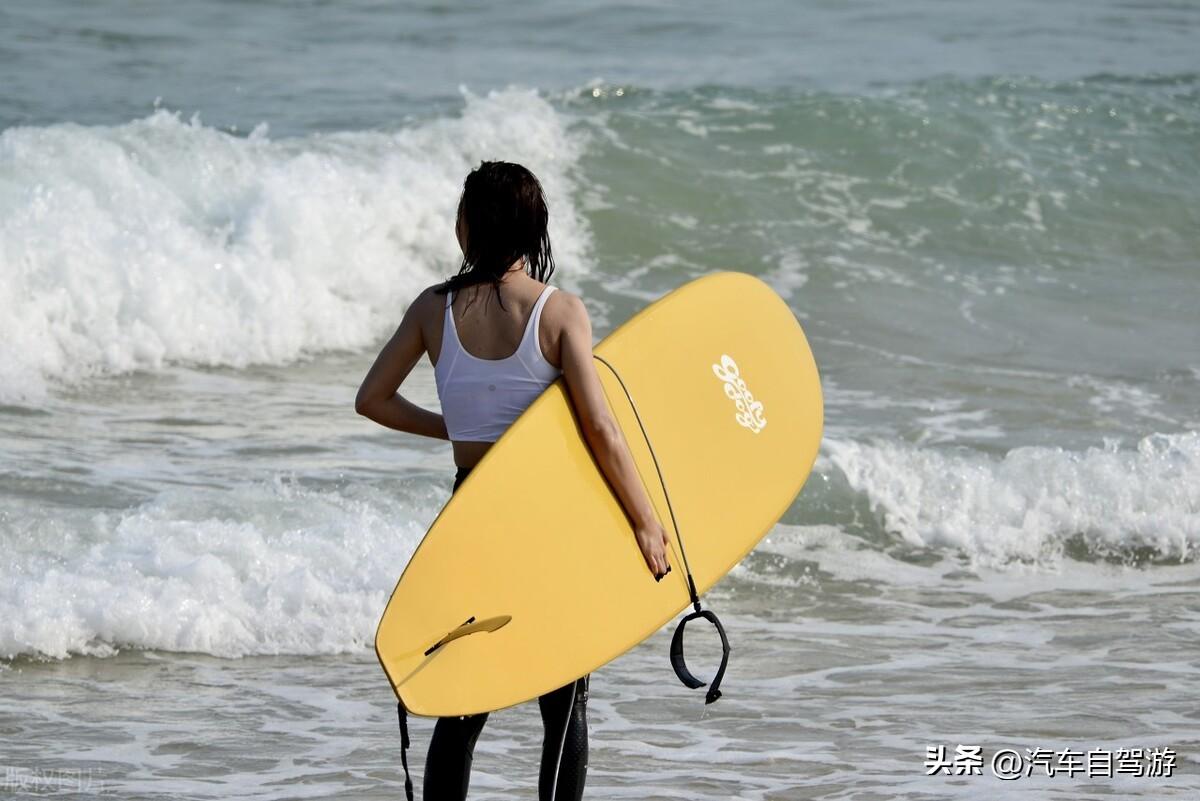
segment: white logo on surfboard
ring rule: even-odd
[[[738,423],[754,433],[759,433],[766,424],[762,403],[754,399],[745,382],[740,376],[739,369],[735,361],[728,355],[722,354],[720,362],[712,365],[713,373],[723,382],[725,394],[734,401],[736,409],[735,418]]]

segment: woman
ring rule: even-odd
[[[630,450],[608,407],[592,357],[592,330],[586,310],[579,297],[546,285],[555,268],[547,229],[548,214],[541,186],[533,174],[518,164],[486,161],[467,176],[457,211],[456,234],[464,257],[459,272],[441,284],[425,289],[414,301],[361,384],[355,411],[389,428],[451,441],[456,465],[454,491],[513,420],[561,374],[588,445],[628,515],[647,566],[657,581],[669,571],[666,535],[639,480]],[[545,731],[539,783],[539,799],[563,801],[582,798],[587,762],[586,704],[589,675],[538,698]],[[474,744],[487,718],[487,714],[437,719],[426,762],[424,794],[426,801],[466,798]],[[424,353],[434,367],[442,414],[424,409],[403,398],[397,390]]]

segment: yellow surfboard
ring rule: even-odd
[[[398,697],[410,713],[427,716],[464,715],[496,710],[529,700],[593,671],[641,642],[689,605],[690,597],[678,540],[682,542],[697,591],[702,594],[744,558],[795,499],[815,462],[823,425],[822,396],[815,362],[801,327],[783,300],[763,282],[747,274],[724,272],[694,280],[647,307],[596,346],[597,366],[610,406],[631,447],[644,484],[671,539],[671,572],[657,583],[646,566],[626,516],[589,452],[561,378],[537,399],[489,451],[437,517],[402,574],[377,630],[375,650]]]

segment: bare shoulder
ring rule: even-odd
[[[411,303],[407,314],[422,324],[440,321],[441,309],[445,305],[447,296],[436,291],[443,284],[436,284],[427,287],[418,294]]]
[[[583,301],[577,294],[560,289],[551,294],[546,301],[543,314],[555,328],[565,328],[588,324],[589,320],[588,313]]]
[[[414,305],[421,304],[423,308],[432,308],[437,309],[444,305],[447,299],[448,294],[437,291],[445,284],[439,283],[427,287],[420,292],[413,302]]]

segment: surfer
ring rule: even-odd
[[[548,212],[540,183],[530,171],[516,163],[485,161],[467,176],[459,202],[455,229],[463,257],[458,274],[418,294],[363,380],[354,405],[357,412],[391,429],[451,441],[456,466],[455,491],[500,435],[541,392],[561,375],[588,446],[625,510],[648,569],[659,580],[669,571],[666,531],[657,520],[627,444],[608,407],[592,356],[592,326],[581,298],[547,285],[555,267],[547,228]],[[573,801],[582,797],[587,765],[586,705],[589,675],[538,698],[545,731],[539,780],[540,801]],[[475,743],[487,718],[486,714],[438,718],[426,760],[424,791],[425,801],[447,801],[466,798]],[[442,413],[424,409],[399,395],[398,388],[424,354],[433,365]]]

